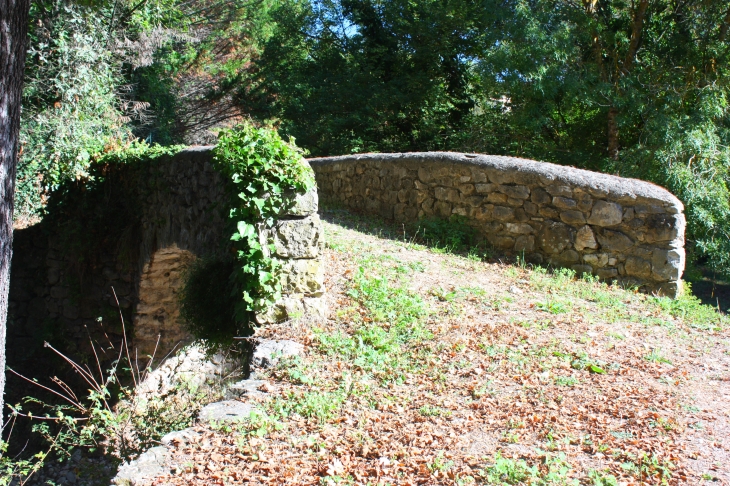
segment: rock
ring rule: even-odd
[[[509,287],[509,292],[518,295],[523,294],[523,290],[522,290],[518,287],[514,285],[513,285]]]
[[[530,188],[523,186],[499,186],[498,191],[506,195],[511,198],[520,199],[524,200],[530,198]]]
[[[678,280],[684,268],[685,261],[685,253],[683,248],[677,249],[663,250],[659,249],[653,250],[652,261],[652,276],[659,280]]]
[[[284,258],[291,258],[300,259],[304,258],[311,259],[315,258],[319,256],[319,249],[322,232],[322,225],[318,215],[315,214],[304,219],[279,221],[273,229],[275,250],[277,256]]]
[[[617,269],[613,268],[602,268],[597,270],[596,271],[596,275],[600,278],[604,280],[609,280],[614,278],[618,276],[618,272]]]
[[[572,264],[571,269],[575,271],[577,276],[581,276],[586,274],[589,275],[593,273],[593,268],[589,265],[583,265],[577,264],[579,265],[573,265]]]
[[[618,231],[604,230],[597,235],[599,243],[604,250],[616,251],[617,252],[622,252],[633,246],[633,241],[624,234]]]
[[[451,202],[459,202],[459,198],[460,198],[458,190],[452,188],[440,187],[436,187],[434,191],[435,197],[437,200]]]
[[[291,259],[283,262],[281,269],[281,283],[284,293],[289,294],[303,294],[307,296],[321,296],[324,292],[324,271],[320,259]]]
[[[238,422],[249,419],[254,408],[252,404],[236,400],[226,400],[224,401],[212,403],[204,407],[201,410],[198,417],[200,421],[216,423],[227,422]]]
[[[317,189],[315,188],[305,193],[291,194],[291,193],[283,195],[285,200],[290,201],[288,206],[283,213],[282,216],[306,216],[317,213],[318,209],[318,198]]]
[[[542,230],[538,233],[537,241],[538,247],[542,248],[547,254],[557,254],[561,252],[573,243],[573,236],[571,228],[563,223],[551,222],[544,225]]]
[[[540,188],[536,188],[531,191],[531,200],[534,204],[538,205],[542,205],[547,204],[552,200],[551,196],[544,190]]]
[[[523,252],[530,252],[534,251],[535,245],[535,237],[531,235],[522,235],[515,240],[515,244],[513,250],[518,253]]]
[[[507,202],[508,198],[509,197],[505,194],[501,193],[495,193],[497,192],[488,194],[487,198],[487,202],[495,204],[503,204]]]
[[[167,472],[164,466],[167,459],[171,456],[169,451],[164,445],[152,448],[140,455],[138,459],[125,464],[120,467],[116,476],[112,479],[112,483],[121,486],[133,486],[145,483]]]
[[[588,219],[589,224],[603,227],[614,226],[621,223],[623,215],[622,207],[617,203],[598,200],[593,206],[590,217]]]
[[[252,357],[251,366],[254,368],[259,368],[263,369],[270,368],[276,365],[281,357],[300,356],[304,350],[303,344],[288,340],[282,340],[278,341],[272,340],[260,340],[256,346]]]
[[[551,185],[546,188],[548,193],[552,196],[571,197],[573,196],[573,191],[571,187],[566,185]]]
[[[670,214],[652,214],[646,218],[644,223],[645,231],[645,242],[648,243],[660,242],[673,240],[683,235],[685,228],[685,220],[683,214],[668,215]]]
[[[229,386],[226,390],[225,395],[226,399],[236,399],[244,396],[249,397],[263,396],[271,389],[271,385],[266,380],[250,379],[242,380]]]
[[[165,446],[168,446],[175,443],[187,443],[192,441],[201,434],[191,427],[178,431],[171,432],[167,434],[160,439],[160,443]]]
[[[608,255],[603,253],[599,254],[588,254],[583,256],[584,262],[590,265],[594,268],[598,268],[606,266],[608,262]]]
[[[533,232],[533,228],[529,224],[523,223],[505,223],[505,230],[512,234],[521,235],[525,235],[529,234]]]
[[[573,225],[584,224],[586,222],[584,214],[580,211],[576,210],[570,210],[561,212],[560,217],[561,221],[567,224]]]
[[[647,278],[651,277],[652,269],[651,263],[643,259],[636,257],[627,257],[624,267],[627,276],[631,276],[643,278]]]
[[[492,214],[495,219],[499,221],[509,221],[514,219],[515,213],[515,209],[502,206],[495,206],[493,210]]]
[[[560,209],[572,209],[577,207],[577,203],[574,199],[557,196],[553,197],[552,204],[556,207]]]
[[[574,245],[575,249],[579,251],[582,251],[587,248],[590,249],[594,249],[598,248],[598,244],[595,239],[595,236],[592,229],[587,225],[580,228],[577,233]]]

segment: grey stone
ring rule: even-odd
[[[493,192],[494,192],[496,185],[487,183],[488,184],[476,184],[475,187],[477,193],[482,194],[487,194]]]
[[[524,200],[530,198],[530,189],[525,186],[500,186],[496,189],[500,192],[512,198]]]
[[[585,274],[590,275],[593,273],[593,268],[589,265],[583,265],[577,264],[579,265],[573,265],[572,264],[571,269],[575,271],[578,276],[581,276]]]
[[[284,357],[299,356],[303,353],[304,347],[302,344],[288,340],[261,340],[257,343],[252,358],[251,367],[264,369],[274,367],[280,358]]]
[[[252,404],[236,400],[224,400],[226,401],[217,402],[207,405],[200,410],[198,417],[199,421],[214,423],[237,422],[249,419],[254,408]]]
[[[562,223],[555,222],[551,222],[544,225],[537,238],[537,246],[550,254],[557,254],[573,244],[573,233],[569,226]]]
[[[550,195],[544,190],[540,188],[536,188],[531,191],[531,200],[534,204],[541,205],[550,203],[552,199]]]
[[[556,207],[560,209],[572,209],[577,207],[577,202],[573,199],[557,196],[553,197],[552,204]]]
[[[589,224],[603,227],[614,226],[621,223],[623,215],[623,211],[621,205],[611,202],[599,200],[593,206],[590,217],[588,219]]]
[[[652,261],[652,275],[659,280],[679,280],[685,264],[685,253],[683,248],[666,250],[659,249],[653,250]]]
[[[261,390],[261,388],[270,388],[269,382],[264,380],[252,379],[248,379],[246,380],[242,380],[228,386],[225,393],[225,399],[233,399],[245,396],[250,397],[258,397],[266,395],[268,393]]]
[[[305,193],[289,194],[284,194],[284,200],[289,201],[282,215],[285,216],[306,216],[317,213],[319,200],[316,188]]]
[[[495,206],[492,212],[494,219],[501,221],[508,221],[514,219],[515,211],[513,208],[506,207],[500,206]]]
[[[583,256],[584,262],[590,265],[594,268],[600,268],[606,266],[608,263],[608,255],[604,253],[598,254],[587,254]]]
[[[616,231],[604,230],[597,235],[599,243],[603,249],[622,252],[633,246],[633,241],[623,233]]]
[[[651,263],[647,261],[637,257],[628,257],[624,265],[624,270],[627,276],[631,276],[643,278],[647,278],[651,277],[652,269]]]
[[[667,214],[652,214],[645,219],[645,241],[649,243],[668,241],[676,239],[684,234],[685,226],[684,216],[680,214],[671,215]]]
[[[169,446],[176,443],[188,443],[194,441],[201,434],[193,428],[191,427],[178,431],[174,431],[167,434],[160,439],[160,443],[164,446]]]
[[[546,188],[547,192],[552,196],[573,197],[573,191],[571,187],[566,185],[551,185]]]
[[[567,210],[569,211],[564,211],[560,213],[560,218],[564,223],[572,225],[585,224],[586,220],[584,215],[581,211],[573,210]]]
[[[452,213],[451,208],[452,210],[452,206],[450,203],[443,201],[436,201],[433,206],[434,212],[438,215],[445,218],[450,216]]]
[[[590,226],[585,225],[578,230],[576,236],[574,246],[576,250],[581,251],[587,248],[590,249],[595,249],[598,247],[598,243],[596,242],[594,233]]]
[[[613,268],[602,268],[597,270],[596,271],[596,275],[600,278],[605,280],[609,280],[614,278],[618,276],[618,272],[617,269]]]
[[[516,252],[530,252],[534,251],[535,245],[535,237],[532,235],[522,235],[515,240],[515,244],[513,250]]]
[[[281,268],[281,277],[280,281],[284,292],[291,294],[303,294],[307,296],[321,296],[324,292],[324,270],[321,263],[318,259],[291,259],[283,262]]]
[[[559,219],[560,214],[558,211],[551,207],[543,207],[539,209],[539,213],[540,215],[550,219]]]
[[[515,223],[505,223],[505,230],[510,233],[520,235],[525,235],[529,234],[533,232],[533,228],[529,224],[523,223],[513,224]]]
[[[496,248],[504,250],[509,250],[513,248],[515,244],[515,239],[511,237],[495,235],[488,235],[487,238],[490,243]]]
[[[167,472],[164,466],[170,455],[169,450],[163,446],[158,446],[150,449],[139,456],[139,458],[128,463],[123,464],[119,469],[116,476],[112,479],[112,483],[121,486],[133,486],[147,483],[151,480],[166,473]]]
[[[437,200],[451,202],[459,202],[459,191],[455,189],[451,188],[441,187],[436,187],[434,191],[435,197]]]
[[[274,242],[276,255],[283,258],[293,258],[297,259],[306,258],[312,259],[319,256],[319,249],[322,230],[322,225],[318,215],[314,214],[304,219],[298,220],[286,220],[277,222],[274,229]]]

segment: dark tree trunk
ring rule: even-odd
[[[0,425],[3,421],[5,374],[5,351],[8,298],[12,249],[14,193],[20,119],[20,112],[27,40],[28,18],[30,0],[0,0]]]

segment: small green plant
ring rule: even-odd
[[[653,349],[648,355],[644,356],[644,359],[651,362],[668,364],[672,364],[670,360],[665,357],[661,354],[661,350],[657,349]]]
[[[498,451],[494,458],[494,463],[483,470],[482,475],[488,484],[513,485],[521,484],[536,474],[536,468],[529,467],[525,460],[520,459],[516,460],[503,457]]]
[[[555,381],[556,385],[563,386],[571,387],[577,384],[580,381],[576,378],[571,376],[557,376],[556,378],[555,376]]]

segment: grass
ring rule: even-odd
[[[690,428],[699,421],[694,414],[708,406],[695,378],[704,371],[693,363],[705,354],[729,364],[727,318],[689,297],[672,302],[576,275],[571,271],[485,261],[480,251],[431,229],[431,240],[414,238],[409,229],[337,212],[338,224],[327,223],[331,315],[326,321],[272,326],[256,331],[262,337],[297,340],[307,345],[307,356],[283,361],[268,377],[280,390],[260,405],[269,418],[244,426],[245,444],[234,451],[243,458],[226,465],[250,482],[287,482],[301,484],[504,484],[616,486],[620,484],[657,484],[699,480],[706,470],[694,471],[687,459],[694,435],[708,432]],[[211,470],[195,474],[184,473],[164,479],[172,485],[215,479]],[[219,451],[234,450],[237,436],[220,432],[209,440],[220,442]],[[201,448],[185,454],[200,454],[202,463],[209,464],[210,452]],[[683,408],[689,395],[700,400]]]

